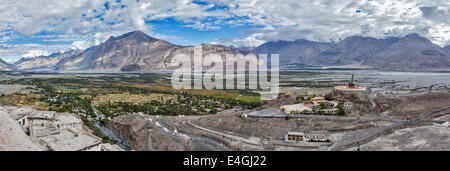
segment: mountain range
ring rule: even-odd
[[[63,59],[72,57],[81,54],[82,50],[72,50],[62,53],[55,53],[48,56],[41,56],[29,58],[22,58],[14,63],[15,66],[19,69],[35,70],[42,69],[55,69],[56,65]]]
[[[450,54],[450,45],[449,45],[445,47],[444,46],[444,50],[448,53],[446,54]]]
[[[16,69],[16,68],[15,66],[10,64],[6,62],[0,58],[0,71],[8,71]]]
[[[314,42],[306,40],[299,40],[295,41],[287,41],[269,42],[262,45],[252,50],[256,54],[280,54],[280,64],[291,64],[295,63],[308,64],[312,64],[316,57],[322,52],[329,48],[333,44],[327,43]]]
[[[227,47],[222,45],[202,44],[204,56],[211,53],[216,53],[225,58],[225,54],[280,54],[280,65],[301,64],[317,66],[363,66],[370,68],[396,70],[437,70],[450,68],[450,45],[442,48],[417,34],[411,34],[400,38],[390,37],[383,39],[378,39],[369,37],[355,36],[349,37],[336,43],[324,43],[305,40],[287,41],[268,42],[251,50],[245,50]],[[34,70],[43,69],[63,71],[103,71],[107,70],[118,71],[139,71],[172,70],[180,67],[170,64],[174,55],[181,53],[193,55],[194,46],[183,46],[175,45],[163,40],[153,38],[140,31],[135,31],[116,37],[111,37],[106,41],[96,46],[91,47],[85,50],[78,50],[31,58],[23,58],[12,65],[0,60],[0,70]]]
[[[97,46],[92,47],[78,54],[62,58],[55,66],[55,70],[72,71],[79,71],[92,70],[96,71],[101,70],[126,71],[141,71],[164,70],[172,70],[181,67],[172,65],[171,62],[174,56],[181,53],[186,54],[194,54],[194,46],[180,46],[172,44],[166,41],[153,38],[139,31],[134,31],[118,37],[111,37],[105,42]],[[203,55],[214,53],[219,54],[225,58],[225,54],[242,54],[246,55],[250,53],[249,51],[242,51],[219,45],[202,44]]]
[[[450,45],[442,48],[427,39],[416,34],[410,34],[402,38],[390,37],[383,39],[378,39],[369,37],[355,36],[350,37],[333,44],[326,44],[304,40],[269,42],[262,45],[253,51],[257,54],[261,52],[272,54],[280,53],[280,64],[287,64],[295,62],[299,62],[306,65],[321,66],[336,66],[359,67],[393,70],[446,70],[450,68]],[[305,53],[306,52],[315,52],[313,53]]]

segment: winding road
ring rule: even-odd
[[[162,118],[158,118],[158,122],[161,127],[160,131],[164,134],[176,139],[186,139],[186,138],[197,141],[197,143],[201,143],[203,145],[211,148],[211,150],[218,151],[232,151],[234,150],[230,147],[226,145],[224,145],[224,143],[209,137],[197,135],[190,134],[180,131],[175,132],[175,130],[169,126],[166,122],[167,117],[160,117]],[[166,131],[162,129],[166,129],[168,131]]]

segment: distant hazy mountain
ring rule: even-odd
[[[314,42],[305,40],[268,42],[252,50],[241,50],[220,45],[203,44],[203,56],[212,53],[220,54],[224,59],[225,54],[242,54],[246,55],[250,53],[261,54],[280,54],[280,64],[300,64],[324,66],[343,66],[355,64],[381,69],[404,70],[421,70],[450,69],[450,46],[443,48],[416,34],[412,34],[401,38],[394,38],[378,39],[367,37],[355,36],[349,37],[335,44]],[[139,31],[134,31],[118,37],[112,37],[103,43],[83,51],[73,51],[31,58],[23,58],[14,64],[20,69],[53,69],[65,71],[107,70],[122,71],[137,71],[172,70],[181,67],[170,63],[176,54],[184,53],[192,56],[195,47],[174,45],[166,41],[153,38]],[[0,60],[0,70],[12,69],[14,67]]]
[[[434,44],[427,39],[416,34],[410,34],[400,39],[391,45],[386,49],[378,53],[363,63],[376,68],[386,69],[401,70],[420,70],[429,69],[450,68],[450,56],[439,46]]]
[[[357,64],[365,62],[378,53],[386,49],[391,45],[398,40],[397,38],[379,39],[371,38],[369,37],[353,36],[345,39],[333,45],[326,50],[320,53],[312,62],[313,64],[320,65],[342,65]]]
[[[83,51],[79,50],[74,50],[63,53],[55,53],[48,56],[42,56],[30,58],[22,58],[18,61],[13,64],[19,69],[25,70],[34,69],[54,69],[56,65],[60,60],[77,55],[78,55]]]
[[[369,37],[353,36],[345,39],[335,44],[323,44],[304,40],[292,42],[284,41],[266,43],[254,49],[253,52],[257,54],[264,53],[280,53],[280,64],[298,63],[310,65],[327,66],[346,66],[350,65],[370,67],[380,69],[403,70],[423,70],[450,69],[450,46],[443,48],[430,42],[429,40],[416,34],[411,34],[401,38],[395,38],[377,39]]]
[[[312,64],[315,59],[320,53],[328,48],[332,44],[326,43],[322,43],[305,40],[299,40],[295,41],[286,41],[268,42],[252,50],[256,54],[280,54],[280,64],[288,64],[297,63],[308,64]]]
[[[446,46],[445,45],[444,50],[448,53],[446,54],[450,55],[450,45]]]
[[[256,47],[240,47],[230,46],[228,47],[233,49],[247,51],[251,51]]]
[[[0,58],[0,71],[9,71],[15,69],[15,66],[12,65],[6,62]]]
[[[165,70],[170,70],[175,69],[180,66],[172,66],[171,63],[173,56],[180,53],[189,54],[193,54],[194,48],[175,45],[163,40],[153,38],[139,31],[134,31],[118,37],[111,37],[105,42],[97,46],[91,47],[79,55],[72,56],[72,57],[62,59],[57,65],[57,70],[113,70],[132,71]],[[203,54],[216,53],[220,54],[233,53],[247,53],[244,51],[240,51],[220,45],[211,45],[203,44]]]

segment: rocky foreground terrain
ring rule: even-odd
[[[446,112],[450,112],[450,110],[447,110],[446,107],[450,107],[450,96],[448,92],[431,92],[433,93],[419,94],[413,95],[396,98],[384,97],[376,98],[375,101],[378,107],[381,114],[385,116],[400,119],[406,119],[409,117],[414,118],[418,118],[427,113],[436,109],[444,109],[441,111],[436,111],[442,114],[443,116]]]
[[[33,142],[31,140],[22,130],[18,123],[13,119],[6,113],[1,110],[0,111],[0,151],[41,151],[45,150],[40,147],[40,146]]]
[[[166,126],[165,123],[160,120],[161,118],[150,116],[135,114],[134,115],[120,116],[108,123],[108,127],[116,132],[123,139],[133,146],[132,149],[139,151],[217,151],[228,150],[223,145],[209,139],[198,136],[193,136],[179,133]]]
[[[377,139],[361,146],[359,150],[366,151],[449,151],[450,133],[450,129],[447,127],[433,125],[431,126],[417,127],[413,128],[409,128],[398,130],[391,134],[377,138]]]
[[[435,92],[401,97],[397,99],[380,97],[375,101],[378,109],[382,114],[360,112],[357,116],[350,115],[346,117],[332,116],[306,116],[294,118],[256,118],[243,115],[253,111],[232,110],[209,116],[185,116],[153,118],[135,115],[122,116],[113,120],[109,126],[135,145],[136,150],[196,150],[200,149],[221,150],[229,149],[248,150],[334,150],[356,150],[357,143],[361,145],[360,150],[450,150],[449,138],[450,134],[450,127],[444,125],[450,115],[450,108],[445,108],[450,106],[449,93],[445,92]],[[307,144],[294,147],[286,147],[283,143],[285,132],[328,132],[332,145],[323,144],[313,148]],[[378,110],[371,109],[365,111],[374,112]],[[265,110],[256,112],[267,112]],[[387,101],[391,106],[387,106]]]

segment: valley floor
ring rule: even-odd
[[[77,117],[87,131],[98,138],[99,144],[115,144],[126,150],[149,151],[224,151],[244,150],[293,151],[320,151],[353,150],[373,151],[386,150],[400,151],[431,150],[450,151],[450,130],[448,123],[450,116],[450,92],[445,87],[438,89],[434,86],[427,88],[402,87],[398,89],[384,89],[357,96],[333,95],[333,97],[354,103],[352,109],[346,109],[346,116],[322,115],[286,114],[281,110],[280,106],[298,103],[298,97],[333,94],[329,82],[316,82],[316,87],[298,87],[293,85],[307,85],[304,81],[295,82],[285,81],[290,86],[282,86],[283,91],[289,90],[289,94],[282,93],[278,99],[270,101],[262,101],[252,92],[216,91],[196,91],[180,92],[170,88],[163,76],[140,74],[134,76],[126,75],[100,75],[88,75],[67,76],[61,75],[52,76],[12,77],[1,82],[0,91],[5,93],[0,98],[0,103],[2,107],[14,106],[19,111],[31,108],[38,111],[56,112],[58,116],[67,113]],[[36,144],[36,140],[26,134],[27,130],[21,127],[17,116],[0,110],[0,150],[49,150]],[[295,142],[286,141],[286,133],[291,133],[326,137],[320,140],[313,139]],[[117,149],[117,146],[106,145],[98,148]],[[368,85],[372,87],[381,83],[377,82]]]

